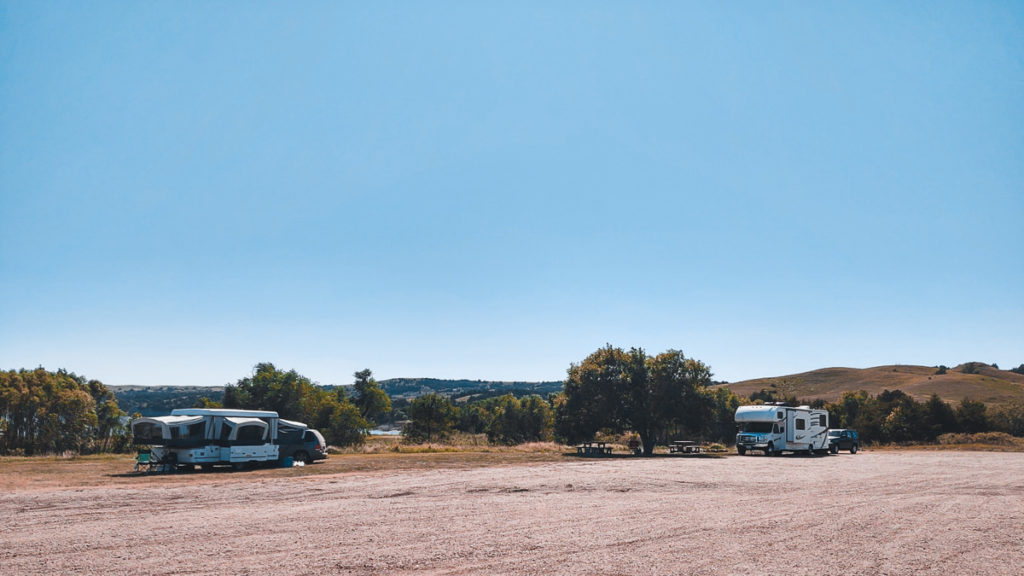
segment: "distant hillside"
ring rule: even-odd
[[[172,409],[194,407],[203,396],[219,403],[222,399],[224,391],[224,386],[210,387],[186,386],[107,386],[114,394],[120,408],[129,415],[136,413],[146,416],[167,415]]]
[[[545,396],[552,392],[561,392],[563,382],[506,382],[475,380],[448,380],[428,378],[399,378],[380,381],[381,386],[392,399],[411,399],[425,394],[436,393],[461,401],[476,400],[510,393],[516,396],[535,394]],[[172,409],[196,406],[202,396],[219,403],[223,397],[225,387],[169,386],[108,386],[116,398],[121,409],[128,414],[138,413],[144,416],[167,415]],[[324,386],[330,390],[335,386]]]
[[[839,399],[843,392],[862,390],[874,395],[886,390],[898,389],[920,401],[926,400],[934,393],[948,403],[957,403],[965,397],[992,405],[1002,404],[1012,400],[1024,400],[1024,375],[1009,371],[997,369],[979,362],[971,362],[947,369],[945,374],[940,374],[937,367],[904,365],[884,366],[863,369],[845,368],[825,368],[799,374],[750,380],[722,385],[741,395],[748,396],[761,390],[775,390],[784,395],[791,395],[803,400],[821,399],[831,402]]]
[[[381,386],[388,395],[395,399],[408,399],[431,393],[436,393],[456,399],[477,399],[511,393],[517,396],[536,394],[543,396],[553,392],[561,392],[563,383],[559,381],[535,382],[511,382],[472,380],[447,380],[428,378],[398,378],[379,381]]]

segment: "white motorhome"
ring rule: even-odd
[[[152,446],[153,457],[168,465],[200,465],[205,468],[218,464],[231,464],[241,468],[250,463],[276,461],[279,457],[278,432],[279,417],[277,412],[269,411],[222,409],[197,409],[174,409],[170,416],[143,417],[132,420],[133,443]]]
[[[776,455],[784,451],[812,453],[828,449],[828,411],[820,409],[813,409],[808,406],[792,407],[775,404],[740,406],[735,413],[735,421],[739,429],[736,439],[737,452],[742,456],[749,450],[762,450],[767,456]]]

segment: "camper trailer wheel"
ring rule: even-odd
[[[213,464],[209,463],[203,463],[205,464],[201,464],[201,469],[206,472],[212,470],[213,466]]]
[[[308,455],[303,451],[298,451],[294,453],[293,458],[296,463],[301,463],[304,465],[309,463]]]
[[[746,449],[746,448],[742,446],[738,446],[737,449],[739,455],[745,455]]]
[[[765,451],[765,455],[770,457],[775,455],[775,451],[773,443],[769,443],[766,448]]]

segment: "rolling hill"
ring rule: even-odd
[[[739,395],[748,396],[761,390],[775,390],[785,395],[792,395],[802,400],[822,399],[831,402],[839,399],[843,392],[862,390],[874,395],[886,390],[898,389],[920,401],[926,400],[934,393],[948,403],[956,403],[965,397],[991,405],[996,405],[1015,400],[1024,400],[1024,375],[976,362],[971,362],[947,369],[943,375],[936,367],[905,365],[892,365],[861,369],[837,367],[778,377],[756,379],[722,385]]]

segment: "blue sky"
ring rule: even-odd
[[[674,347],[711,365],[716,378],[732,381],[837,366],[995,362],[1005,369],[1024,362],[1024,14],[1021,3],[955,2],[773,3],[581,2],[203,2],[0,2],[0,368],[63,368],[116,385],[222,385],[246,376],[257,362],[269,361],[328,385],[350,383],[354,371],[369,367],[377,376],[551,381],[605,343],[657,352]]]

